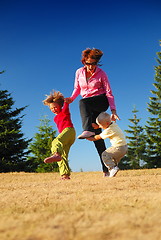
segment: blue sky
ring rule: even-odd
[[[82,66],[80,61],[81,57],[81,52],[88,47],[93,47],[101,49],[104,53],[102,60],[102,69],[107,73],[115,98],[117,108],[117,112],[121,119],[118,123],[123,130],[127,129],[130,123],[128,119],[132,117],[132,112],[134,105],[139,110],[138,117],[141,118],[141,125],[145,124],[149,115],[147,111],[147,104],[151,95],[149,91],[153,89],[154,75],[154,66],[157,65],[156,60],[156,52],[160,51],[159,42],[161,38],[161,3],[159,0],[133,1],[115,1],[111,0],[99,1],[72,1],[26,0],[4,1],[0,0],[0,27],[1,31],[0,42],[0,70],[6,70],[5,74],[0,75],[0,85],[1,89],[6,89],[11,92],[15,103],[14,107],[21,107],[29,105],[24,112],[25,115],[22,130],[27,138],[32,138],[37,131],[37,128],[43,115],[47,115],[53,125],[54,129],[57,129],[53,122],[53,115],[46,106],[43,106],[42,101],[45,97],[53,89],[61,91],[65,97],[69,97],[73,89],[74,79],[76,69]],[[92,142],[85,140],[77,140],[70,150],[70,165],[73,171],[80,171],[81,167],[85,171],[101,171],[101,167],[99,158]],[[81,122],[78,105],[80,97],[78,97],[70,106],[73,121],[78,136],[82,131]],[[107,138],[106,143],[108,148],[109,142]]]

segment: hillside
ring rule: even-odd
[[[71,180],[61,181],[58,173],[0,173],[0,239],[7,240],[103,240],[157,240],[161,239],[161,169],[152,169],[150,170],[136,170],[120,171],[115,178],[103,178],[101,172],[90,172],[72,173]]]

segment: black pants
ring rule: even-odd
[[[96,135],[98,135],[101,133],[101,129],[93,129],[92,124],[92,123],[96,123],[96,119],[98,115],[102,112],[107,110],[109,106],[108,100],[105,94],[102,94],[97,96],[86,98],[81,99],[79,103],[80,112],[82,120],[82,126],[84,131],[90,131],[95,132]],[[100,157],[101,162],[102,166],[103,172],[108,172],[108,170],[106,166],[104,164],[101,157],[103,151],[107,150],[106,149],[105,143],[103,139],[96,141],[94,141],[95,146]]]

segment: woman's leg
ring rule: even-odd
[[[98,135],[101,133],[101,129],[98,129],[94,130],[92,126],[92,123],[96,123],[96,119],[98,115],[102,112],[107,110],[109,106],[109,104],[107,98],[105,94],[103,94],[98,96],[87,98],[81,99],[80,102],[80,112],[82,120],[82,126],[85,131],[90,131],[95,132],[96,135]],[[96,141],[94,141],[94,144],[99,155],[101,161],[103,172],[108,172],[108,168],[105,165],[102,160],[102,151],[103,153],[106,149],[105,143],[103,139]]]
[[[83,98],[85,99],[81,99],[79,102],[79,105],[80,113],[82,121],[82,127],[84,131],[93,131],[93,128],[91,122],[92,124],[92,109],[90,103],[90,99],[88,98]]]
[[[102,140],[94,141],[95,146],[100,158],[101,163],[103,172],[105,173],[108,172],[108,169],[105,165],[102,159],[102,154],[106,149],[105,143],[103,139]]]
[[[106,146],[104,141],[105,140],[101,139],[97,141],[94,141],[94,144],[99,155],[102,167],[103,172],[106,173],[108,172],[108,169],[104,163],[102,159],[102,153],[106,150]],[[95,123],[96,123],[96,120],[97,116],[101,113],[97,112],[93,112],[92,122]],[[103,131],[100,129],[101,128],[97,129],[94,130],[96,136],[97,135],[98,135]]]
[[[95,97],[84,98],[79,101],[79,105],[82,122],[82,127],[84,131],[94,131],[93,126],[92,128],[93,113],[94,111],[99,113],[107,110],[109,106],[109,104],[107,98],[105,94],[101,94],[103,95],[93,96]]]

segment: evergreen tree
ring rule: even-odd
[[[141,119],[138,119],[137,115],[138,109],[137,111],[135,107],[134,108],[133,112],[132,110],[133,116],[134,117],[128,120],[132,123],[132,126],[129,125],[130,130],[125,130],[126,133],[130,134],[130,136],[126,136],[126,138],[130,140],[128,143],[128,152],[126,158],[125,158],[127,166],[129,163],[130,168],[134,169],[138,169],[139,168],[144,164],[144,160],[146,159],[146,150],[145,152],[146,146],[146,139],[143,127],[139,125]]]
[[[132,168],[130,164],[129,158],[127,157],[127,153],[121,160],[118,165],[120,169],[125,170],[131,169]]]
[[[18,117],[21,113],[26,107],[18,108],[14,110],[12,110],[12,108],[14,104],[13,98],[12,98],[10,93],[6,90],[0,90],[0,172],[22,171],[24,171],[26,167],[26,158],[29,152],[28,152],[27,148],[30,141],[31,140],[26,140],[23,133],[21,132],[22,122],[24,115]]]
[[[57,131],[53,130],[53,127],[49,125],[50,121],[51,120],[47,119],[44,115],[43,119],[40,119],[40,125],[38,128],[38,133],[36,133],[33,139],[29,146],[29,149],[33,155],[28,158],[28,161],[32,162],[31,163],[31,171],[42,172],[48,172],[55,171],[56,173],[58,170],[59,172],[57,163],[45,164],[43,161],[45,158],[51,155],[51,145],[52,141],[55,137],[56,132]]]
[[[153,96],[148,99],[150,99],[150,103],[148,103],[148,110],[152,116],[148,118],[146,129],[148,146],[148,153],[149,157],[147,161],[147,166],[148,168],[161,167],[161,52],[156,52],[158,58],[156,60],[159,66],[155,66],[155,74],[153,86],[155,87],[155,90],[150,90],[153,95]],[[161,42],[160,40],[160,44],[161,46]]]

